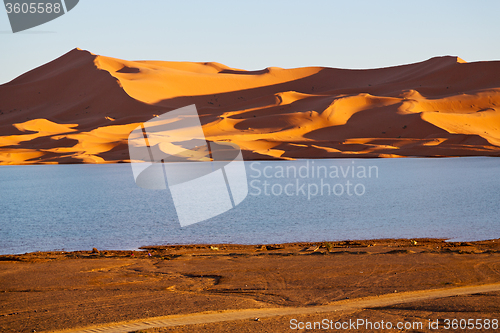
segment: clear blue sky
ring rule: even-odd
[[[437,55],[457,55],[467,61],[500,60],[500,1],[327,1],[269,1],[147,0],[80,0],[79,4],[67,14],[55,20],[25,32],[12,34],[5,9],[0,8],[0,84],[8,81],[77,47],[99,54],[131,60],[216,61],[232,67],[253,70],[273,66],[282,67],[323,66],[343,68],[374,68],[421,61]]]

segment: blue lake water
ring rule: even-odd
[[[202,243],[208,244],[227,243],[256,244],[307,241],[390,238],[411,238],[430,237],[466,241],[500,238],[500,158],[474,157],[473,158],[341,159],[245,162],[249,185],[249,196],[235,208],[208,220],[181,228],[169,190],[151,190],[140,188],[135,184],[130,164],[84,165],[0,166],[0,254],[55,250],[129,249],[150,245]],[[298,171],[301,166],[309,172],[295,175],[290,170]],[[279,172],[288,168],[288,175]],[[321,174],[312,175],[313,168]],[[339,171],[335,178],[332,170]]]

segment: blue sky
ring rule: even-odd
[[[80,0],[79,4],[67,14],[53,21],[21,33],[12,34],[5,10],[0,9],[0,59],[3,67],[0,72],[0,85],[33,68],[52,60],[78,46],[94,53],[131,60],[216,61],[232,67],[253,70],[273,66],[282,67],[323,66],[343,68],[374,68],[422,61],[437,55],[457,55],[467,61],[494,60],[500,59],[500,1],[299,1],[249,1],[91,0]]]

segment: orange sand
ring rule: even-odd
[[[128,134],[139,124],[159,114],[190,104],[196,104],[207,140],[232,142],[241,146],[245,159],[284,159],[307,158],[429,156],[500,156],[500,61],[468,63],[457,57],[438,57],[414,64],[370,70],[354,70],[314,67],[290,69],[272,68],[256,71],[234,69],[214,62],[206,63],[146,61],[128,61],[95,55],[78,48],[53,61],[0,86],[0,164],[95,163],[129,162],[127,143]]]

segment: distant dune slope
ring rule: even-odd
[[[128,61],[95,55],[83,50],[75,49],[55,60],[20,76],[12,81],[0,86],[0,164],[91,163],[129,162],[127,139],[130,132],[141,123],[155,116],[186,105],[196,104],[207,140],[234,142],[242,148],[245,159],[286,159],[309,158],[430,156],[500,156],[500,61],[467,63],[457,57],[438,57],[414,64],[379,69],[355,70],[316,67],[285,69],[272,67],[257,71],[234,69],[215,62],[203,63],[148,61]]]

